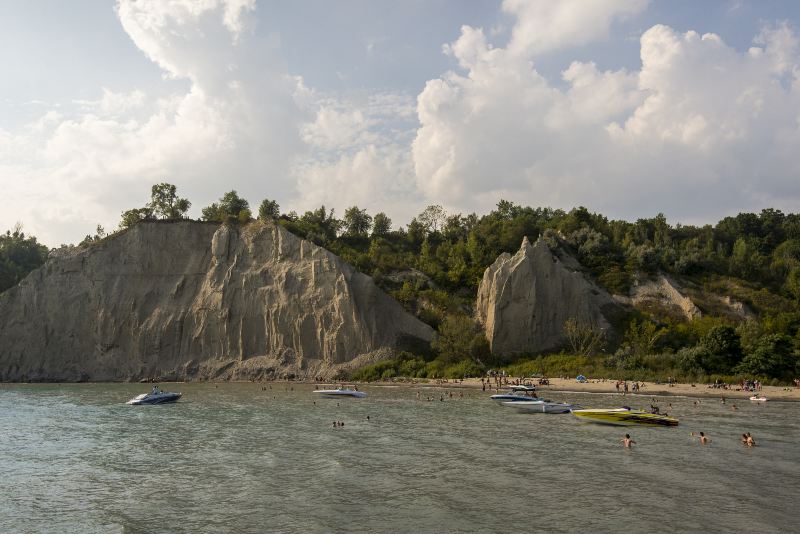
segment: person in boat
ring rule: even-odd
[[[623,444],[625,448],[631,448],[632,445],[637,443],[635,441],[631,439],[629,434],[625,434],[625,436],[621,441]]]
[[[157,385],[154,385],[152,390],[151,393],[153,395],[157,395],[161,393],[161,392]]]

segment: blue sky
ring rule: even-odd
[[[265,197],[277,199],[284,210],[302,211],[324,204],[341,212],[352,204],[387,213],[401,226],[430,203],[442,204],[450,212],[487,212],[501,197],[523,204],[570,208],[580,204],[614,217],[631,219],[664,212],[672,222],[705,223],[742,210],[756,211],[769,206],[797,212],[800,193],[795,143],[800,141],[800,74],[797,39],[799,2],[592,0],[553,2],[533,0],[278,1],[230,0],[19,1],[0,2],[0,182],[10,203],[0,216],[2,229],[19,222],[50,245],[79,240],[99,223],[114,229],[122,210],[145,203],[151,184],[170,180],[193,202],[193,216],[231,188],[242,192],[255,207]]]

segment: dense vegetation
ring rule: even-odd
[[[34,236],[27,237],[19,224],[14,229],[0,235],[0,293],[15,285],[25,277],[28,273],[44,264],[48,255],[48,248],[38,243]]]
[[[610,219],[581,207],[569,210],[523,207],[502,199],[490,214],[448,214],[439,206],[429,206],[404,227],[396,228],[385,213],[370,214],[355,206],[346,209],[341,219],[324,206],[304,213],[281,213],[278,203],[267,198],[260,203],[257,218],[273,220],[293,233],[329,249],[374,279],[413,313],[438,330],[439,336],[425,354],[401,354],[398,358],[360,370],[354,378],[461,376],[503,366],[516,374],[575,374],[579,372],[634,378],[666,379],[667,375],[691,380],[734,375],[788,380],[798,373],[800,340],[800,216],[771,209],[724,218],[713,226],[670,225],[662,214],[632,222]],[[526,235],[532,240],[541,236],[553,246],[566,248],[579,259],[596,282],[613,293],[627,295],[635,280],[666,272],[686,285],[704,317],[690,321],[653,310],[634,311],[620,328],[624,335],[614,344],[608,339],[579,344],[580,332],[561,355],[520,355],[510,360],[491,356],[486,341],[472,318],[477,287],[487,266],[502,252],[515,252]],[[123,213],[121,230],[143,220],[184,218],[191,204],[177,196],[174,185],[154,185],[150,204]],[[252,218],[249,203],[232,190],[202,211],[203,220],[245,225]],[[751,312],[747,317],[729,313],[707,295],[723,295],[742,303]],[[87,236],[84,245],[104,237],[100,227],[96,236]],[[36,262],[27,262],[24,268],[35,268]]]

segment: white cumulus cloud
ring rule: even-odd
[[[685,222],[708,220],[741,210],[756,210],[769,206],[795,211],[800,197],[796,148],[800,133],[800,77],[797,36],[787,23],[765,28],[748,51],[736,51],[715,34],[682,33],[658,24],[641,35],[641,70],[600,70],[593,62],[573,62],[562,71],[563,85],[546,80],[535,68],[536,54],[564,44],[558,38],[539,31],[552,27],[565,28],[564,42],[602,37],[615,17],[635,13],[642,5],[636,2],[504,2],[505,9],[519,16],[506,47],[492,46],[479,28],[463,27],[460,38],[445,47],[445,52],[454,56],[462,70],[429,81],[417,100],[420,125],[412,148],[418,187],[431,199],[446,199],[453,208],[487,210],[502,197],[522,203],[567,208],[581,204],[620,217],[650,216],[660,211]],[[567,14],[580,5],[587,7],[582,17]]]

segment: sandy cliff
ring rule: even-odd
[[[153,377],[163,379],[247,379],[293,374],[299,376],[333,376],[337,371],[386,355],[387,350],[430,340],[433,330],[404,311],[399,304],[376,287],[371,278],[358,272],[331,253],[272,224],[257,222],[241,227],[185,221],[170,223],[144,223],[82,251],[51,259],[14,288],[0,295],[0,380],[133,380]]]
[[[575,318],[579,323],[592,326],[610,333],[611,325],[609,318],[621,312],[620,308],[606,292],[585,278],[577,261],[566,253],[555,254],[541,238],[532,246],[526,237],[516,255],[504,253],[486,270],[478,290],[477,317],[484,328],[493,353],[502,354],[549,351],[565,347],[566,341],[562,328],[568,319]]]

